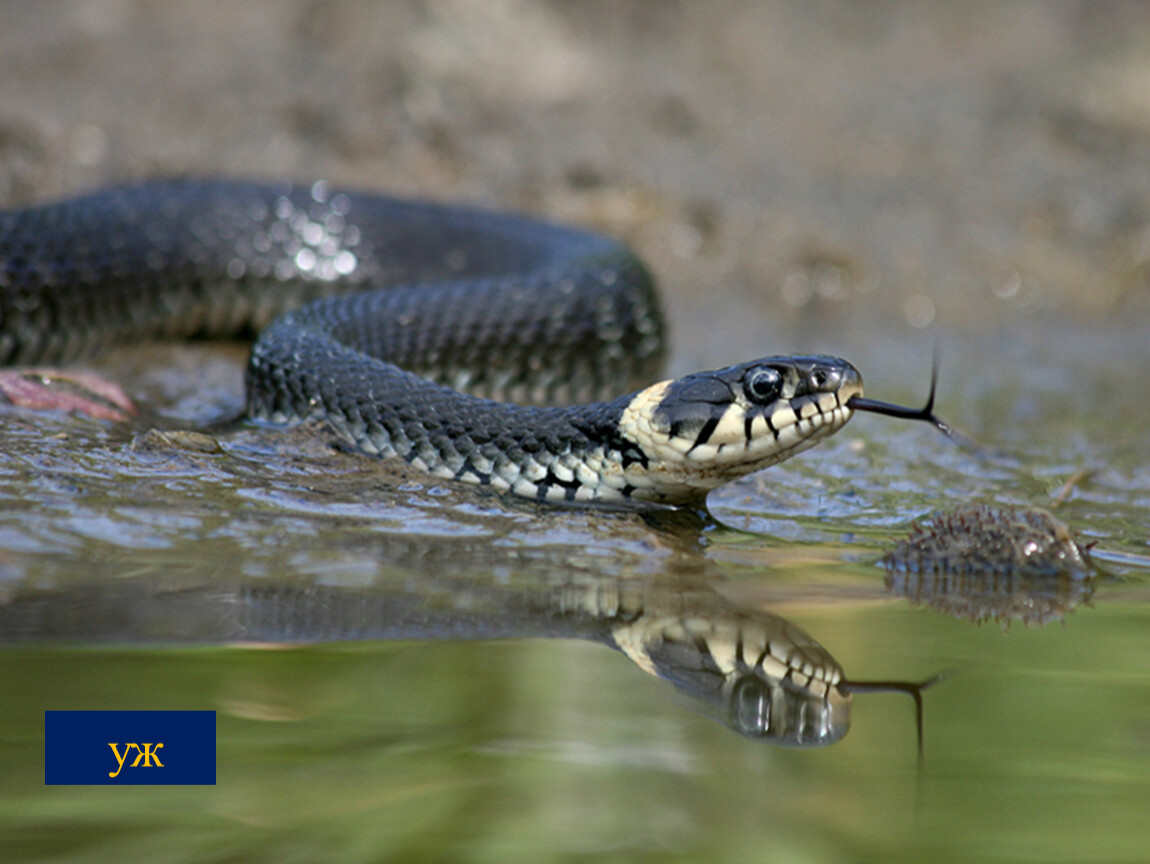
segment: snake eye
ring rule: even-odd
[[[779,397],[782,386],[782,376],[779,371],[771,367],[759,367],[748,374],[744,383],[745,394],[752,402],[764,404],[773,401]]]

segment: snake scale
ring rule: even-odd
[[[283,424],[319,417],[353,447],[373,456],[398,457],[429,473],[548,501],[645,501],[691,505],[722,483],[788,458],[840,429],[863,402],[861,375],[845,360],[823,356],[774,356],[650,385],[665,355],[663,316],[648,270],[625,246],[592,233],[504,213],[335,190],[325,183],[301,185],[181,179],[148,181],[103,189],[63,201],[0,212],[0,365],[71,361],[116,343],[156,338],[258,334],[246,376],[249,418]]]

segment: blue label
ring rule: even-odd
[[[51,785],[216,785],[216,728],[214,711],[45,711],[45,784]]]

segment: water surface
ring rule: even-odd
[[[148,428],[186,426],[237,399],[227,374],[205,408],[180,403],[180,386],[151,385],[152,413],[129,427],[4,408],[0,476],[4,653],[1,818],[13,859],[335,857],[348,861],[424,857],[537,860],[579,857],[849,860],[1138,860],[1148,848],[1144,814],[1150,802],[1148,519],[1150,492],[1142,435],[1150,408],[1114,394],[1146,393],[1138,372],[1121,358],[1146,347],[1142,333],[1118,329],[1105,341],[1071,331],[1063,353],[1044,355],[1042,333],[1027,352],[949,348],[939,408],[985,448],[965,451],[923,426],[860,415],[836,439],[798,459],[712,494],[709,515],[541,508],[336,452],[321,429],[244,429],[205,452],[146,435]],[[943,680],[925,692],[925,749],[918,763],[912,701],[900,694],[856,694],[842,739],[825,747],[780,747],[738,735],[714,706],[646,673],[584,621],[560,625],[543,613],[559,584],[714,596],[741,615],[783,619],[826,648],[848,679]],[[968,502],[1050,507],[1101,558],[1099,572],[1029,622],[1015,612],[979,625],[888,591],[878,559],[917,517]],[[42,711],[68,708],[209,708],[218,713],[218,786],[205,789],[43,787]],[[909,402],[922,398],[926,375],[909,366],[869,392]],[[259,593],[290,599],[254,624],[234,611]]]

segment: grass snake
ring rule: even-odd
[[[435,476],[484,484],[537,500],[696,503],[722,483],[788,458],[839,430],[855,411],[885,404],[862,399],[862,376],[845,360],[823,356],[775,356],[652,384],[665,354],[663,317],[649,272],[625,246],[592,233],[504,213],[335,190],[325,183],[298,185],[183,179],[147,181],[100,190],[54,203],[0,212],[0,365],[71,361],[113,344],[161,337],[257,334],[246,376],[248,417],[282,424],[319,417],[357,450],[383,457],[398,456]],[[641,388],[612,398],[619,388]]]

